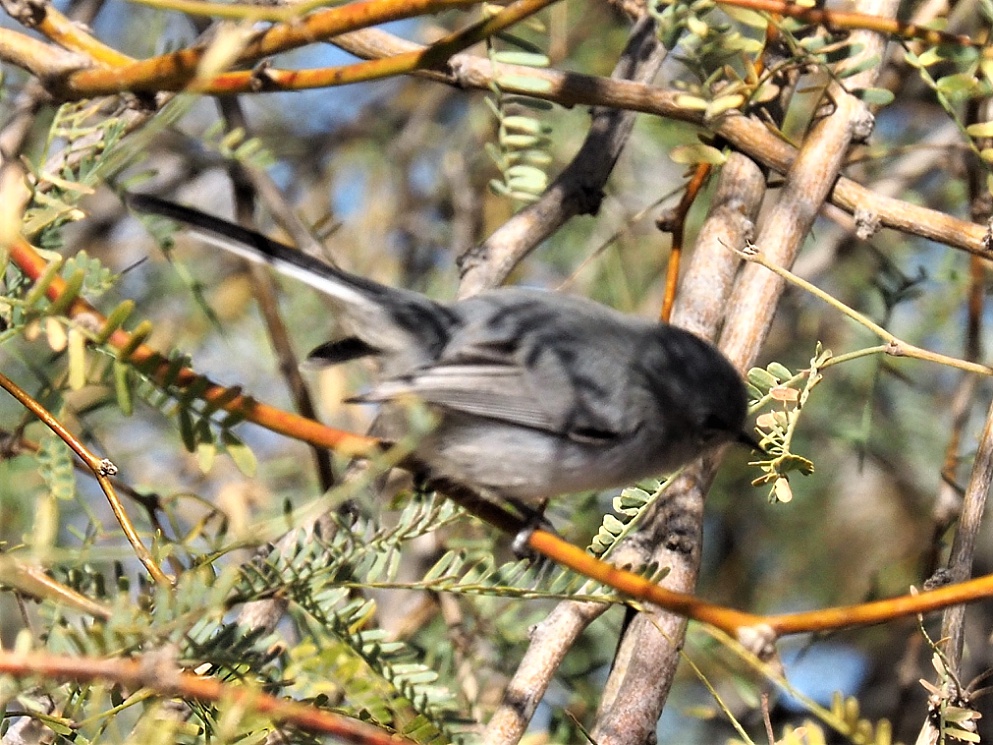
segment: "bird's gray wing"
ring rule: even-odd
[[[605,441],[630,431],[635,420],[630,411],[630,369],[639,348],[637,336],[607,314],[605,309],[562,296],[524,289],[509,289],[494,293],[484,293],[458,304],[462,320],[455,328],[443,351],[429,371],[417,371],[417,375],[427,374],[433,390],[437,382],[444,391],[431,390],[431,396],[441,396],[441,404],[470,411],[462,401],[471,399],[471,413],[540,429],[577,441]],[[458,367],[459,375],[439,381],[433,371],[448,366]],[[456,388],[459,401],[447,402]]]
[[[558,426],[549,413],[536,403],[524,380],[521,370],[512,367],[489,364],[455,364],[434,366],[400,377],[381,381],[369,392],[356,399],[371,402],[385,402],[411,396],[430,404],[481,417],[499,420],[527,427],[557,432]]]
[[[433,365],[404,376],[380,381],[370,392],[355,400],[370,401],[389,401],[411,395],[427,403],[458,412],[541,430],[576,441],[599,442],[616,437],[623,427],[606,415],[611,407],[605,405],[610,397],[609,382],[597,381],[577,381],[566,365],[553,354],[540,354],[528,365],[494,361],[492,353],[476,363],[464,361]]]

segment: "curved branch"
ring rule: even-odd
[[[501,65],[499,73],[508,77],[521,75],[536,81],[534,87],[519,89],[507,84],[506,92],[530,95],[569,107],[579,105],[602,106],[646,113],[709,128],[733,148],[747,155],[760,164],[784,175],[794,167],[798,151],[760,121],[736,111],[729,112],[716,121],[706,121],[702,113],[679,105],[677,93],[643,83],[550,70]],[[850,214],[859,209],[878,219],[882,226],[929,239],[980,256],[990,258],[988,228],[984,226],[948,215],[940,211],[877,194],[845,176],[837,176],[829,190],[827,199]],[[487,90],[498,74],[488,59],[468,54],[458,54],[449,61],[449,75],[431,71],[417,71],[416,75],[463,87]],[[417,45],[377,29],[367,29],[337,37],[331,42],[360,57],[378,57],[409,51]]]

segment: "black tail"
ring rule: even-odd
[[[176,204],[148,194],[126,193],[122,196],[126,204],[135,211],[153,214],[173,220],[191,228],[209,242],[246,259],[260,263],[267,263],[333,297],[337,297],[347,302],[355,300],[356,291],[363,296],[381,297],[395,291],[376,282],[345,272],[291,247],[233,223],[207,214],[193,208]]]

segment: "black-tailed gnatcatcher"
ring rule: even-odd
[[[416,396],[438,415],[438,424],[416,447],[413,455],[437,477],[444,477],[494,498],[531,505],[556,495],[626,485],[673,470],[712,446],[734,440],[755,445],[742,430],[747,411],[746,391],[738,372],[715,347],[679,327],[630,317],[593,301],[540,290],[501,288],[447,305],[415,292],[388,287],[329,266],[301,252],[223,220],[151,196],[132,194],[126,198],[132,208],[183,222],[208,241],[250,260],[269,264],[327,294],[340,309],[349,334],[316,348],[309,359],[329,365],[371,355],[379,362],[379,379],[370,392],[352,400],[384,403],[385,435],[399,437],[407,416],[398,400]]]

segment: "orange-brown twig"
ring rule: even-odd
[[[73,450],[93,473],[105,494],[114,513],[136,555],[156,582],[165,585],[171,585],[172,581],[160,568],[142,541],[119,499],[109,477],[117,472],[117,468],[109,459],[97,457],[55,417],[46,409],[6,376],[0,372],[0,385],[47,426]]]
[[[424,48],[392,56],[338,67],[301,70],[289,70],[264,67],[257,70],[221,73],[205,81],[192,83],[189,90],[207,94],[229,94],[259,90],[297,90],[337,86],[372,80],[424,70],[434,69],[443,64],[453,55],[535,13],[558,0],[519,0],[492,17],[471,25]]]
[[[613,566],[592,556],[583,549],[568,542],[551,533],[535,529],[528,539],[528,547],[585,576],[609,586],[624,594],[641,601],[652,603],[684,617],[707,623],[733,635],[742,628],[755,626],[764,621],[764,617],[706,602],[695,596],[666,589],[642,576]]]
[[[286,24],[274,25],[246,44],[234,60],[234,64],[252,63],[269,56],[318,42],[343,33],[382,23],[478,4],[480,0],[363,0],[350,4],[317,12]],[[57,83],[60,94],[76,97],[87,97],[129,91],[157,92],[164,90],[183,90],[195,79],[208,47],[192,47],[122,66],[90,68],[73,73]]]
[[[765,617],[762,622],[766,624],[778,635],[835,630],[850,627],[876,624],[908,616],[928,613],[952,606],[972,602],[993,596],[993,573],[933,590],[865,603],[823,609],[799,613]]]
[[[675,614],[706,623],[739,638],[749,629],[766,630],[773,638],[790,634],[833,630],[880,623],[902,617],[925,613],[993,596],[993,574],[929,591],[866,603],[774,616],[762,616],[710,603],[688,594],[670,591],[643,577],[608,564],[593,557],[583,550],[548,532],[537,530],[529,536],[528,547],[581,574],[611,587],[638,600],[655,604]]]
[[[274,721],[285,723],[311,732],[332,735],[360,745],[394,745],[413,742],[398,735],[392,735],[371,725],[345,716],[293,701],[278,698],[260,691],[224,683],[216,679],[183,672],[162,658],[149,657],[134,659],[74,657],[37,653],[0,652],[0,673],[17,677],[43,677],[56,680],[82,682],[106,681],[132,689],[146,688],[163,695],[180,697],[205,702],[228,702],[268,716]]]
[[[234,389],[228,388],[207,381],[200,399],[227,411],[237,414],[259,425],[302,441],[353,455],[363,455],[377,449],[380,444],[377,439],[334,429],[317,422],[256,401]],[[171,362],[127,332],[117,329],[109,336],[108,341],[126,360],[147,369],[151,378],[162,381],[170,375]],[[19,235],[9,246],[11,260],[32,280],[37,280],[45,270],[47,262]],[[83,299],[77,297],[70,304],[66,312],[71,318],[85,314],[99,328],[108,320]],[[183,368],[172,379],[177,386],[203,385],[206,379],[188,368]],[[47,298],[54,301],[65,291],[65,281],[57,276],[46,289]]]
[[[79,72],[68,80],[66,92],[75,96],[117,92],[123,90],[183,90],[212,95],[226,95],[248,92],[280,90],[298,90],[337,86],[378,79],[439,67],[453,55],[535,13],[558,0],[519,0],[494,16],[471,25],[424,48],[385,58],[336,67],[301,70],[278,69],[264,66],[254,70],[225,72],[199,80],[194,77],[203,49],[181,50],[170,55],[111,70],[93,69]],[[242,58],[249,58],[250,52],[259,43],[252,43],[242,54]]]
[[[695,201],[712,170],[709,164],[702,163],[697,165],[674,212],[660,218],[657,224],[660,229],[670,232],[672,236],[671,247],[667,270],[665,290],[660,316],[661,320],[666,322],[670,319],[676,296],[682,254],[685,238],[685,225],[688,212]]]
[[[91,35],[85,32],[83,27],[63,15],[50,4],[44,4],[43,9],[44,15],[34,28],[43,35],[66,49],[84,54],[91,59],[99,63],[112,66],[118,66],[133,63],[134,59],[104,44]]]
[[[827,10],[799,5],[789,0],[718,0],[719,5],[725,5],[790,17],[813,24],[839,29],[862,29],[908,39],[919,39],[932,44],[946,43],[970,47],[982,46],[986,42],[964,35],[954,34],[924,27],[911,23],[862,13]]]

